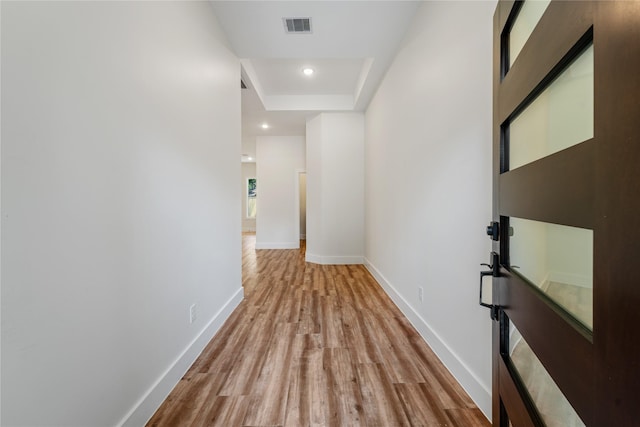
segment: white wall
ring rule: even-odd
[[[394,61],[366,113],[366,255],[368,266],[438,355],[488,417],[491,412],[491,327],[488,310],[477,306],[479,263],[487,262],[491,246],[484,230],[491,217],[492,19],[495,2],[423,2]],[[418,287],[424,287],[424,303],[418,301]]]
[[[359,264],[363,263],[364,247],[364,115],[360,113],[322,113],[307,122],[307,242],[306,261],[324,264]]]
[[[323,206],[322,199],[323,194],[322,189],[322,181],[325,172],[322,167],[322,161],[323,151],[321,142],[322,138],[322,115],[319,115],[314,118],[307,120],[306,129],[306,152],[307,158],[306,162],[307,172],[307,200],[306,247],[305,258],[308,263],[310,250],[321,250],[324,244],[322,231],[322,210]]]
[[[299,239],[299,223],[298,214],[299,210],[297,181],[298,177],[298,171],[305,169],[305,138],[301,136],[266,136],[256,138],[256,154],[257,190],[256,249],[277,249],[298,248],[300,244]]]
[[[244,137],[243,135],[242,140],[242,154],[245,154],[255,159],[256,157],[256,138],[255,136],[251,137]]]
[[[242,222],[242,232],[256,231],[256,218],[247,218],[247,182],[248,178],[256,178],[256,163],[242,163],[241,166],[242,170],[241,189],[242,210],[241,214]]]
[[[240,225],[237,185],[240,179],[240,64],[227,47],[208,2],[2,2],[2,20],[2,425],[20,426],[49,425],[78,426],[143,425],[242,297]],[[190,325],[189,306],[196,303],[198,319]]]
[[[2,216],[2,199],[1,195],[2,179],[2,160],[1,162],[2,154],[2,131],[1,133],[2,125],[2,113],[1,90],[2,84],[0,83],[0,223]],[[2,424],[2,373],[2,333],[0,332],[0,425]],[[2,307],[2,253],[1,249],[2,233],[2,228],[0,225],[0,307]],[[0,2],[0,28],[1,30],[2,12],[2,5]],[[2,321],[1,308],[0,311],[0,331],[2,330]],[[0,30],[0,47],[2,44],[2,33]],[[0,82],[2,79],[2,68],[0,65]],[[1,64],[1,57],[0,62]]]

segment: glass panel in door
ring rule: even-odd
[[[594,134],[594,100],[593,45],[591,45],[521,112],[509,123],[509,170],[514,169],[592,138]]]
[[[535,354],[511,322],[509,337],[510,344],[509,355],[518,373],[520,378],[543,420],[547,427],[584,427],[585,425]]]
[[[512,217],[509,220],[511,230],[509,240],[511,270],[516,273],[538,288],[587,327],[592,330],[593,322],[593,230],[547,223]]]
[[[513,64],[526,42],[529,38],[538,22],[549,5],[550,0],[526,0],[520,9],[509,34],[509,67]]]

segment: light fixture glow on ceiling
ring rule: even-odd
[[[304,67],[302,71],[307,76],[311,76],[314,72],[314,70],[313,69],[309,67]]]
[[[261,125],[262,129],[268,129],[269,127],[270,126],[266,123],[264,123]]]

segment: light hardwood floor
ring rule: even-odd
[[[255,250],[255,235],[245,234],[243,238],[243,282],[245,298],[148,423],[149,426],[368,426],[375,427],[410,426],[490,426],[486,419],[364,267],[360,266],[321,266],[304,262],[304,246],[299,250]]]

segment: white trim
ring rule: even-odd
[[[300,245],[299,241],[295,242],[259,242],[261,243],[256,242],[255,249],[299,249]]]
[[[122,427],[129,426],[140,426],[145,425],[201,353],[233,311],[244,298],[242,286],[222,307],[202,330],[169,367],[156,381],[144,395],[122,419],[117,425]]]
[[[262,98],[263,104],[266,111],[279,111],[302,110],[323,112],[326,111],[352,111],[355,107],[354,99],[352,95],[308,95],[267,95]]]
[[[490,387],[486,385],[471,371],[467,365],[430,326],[386,279],[378,269],[365,257],[364,262],[365,266],[422,337],[440,360],[469,395],[479,408],[489,420],[491,419],[492,401]]]
[[[300,240],[306,240],[306,234],[300,234]]]
[[[364,264],[364,257],[360,256],[321,256],[312,254],[307,251],[305,255],[305,261],[311,263],[327,265],[341,265]]]

